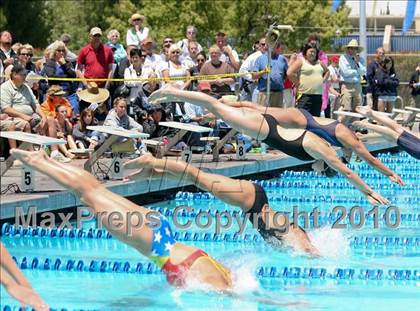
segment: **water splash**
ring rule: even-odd
[[[350,250],[350,241],[344,230],[333,229],[330,227],[321,227],[323,228],[316,229],[308,233],[313,245],[318,249],[322,257],[335,259],[342,258],[348,258]]]

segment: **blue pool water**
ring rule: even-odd
[[[231,268],[236,276],[234,296],[219,295],[212,292],[175,289],[167,285],[165,278],[156,267],[134,250],[111,237],[93,224],[81,230],[56,230],[26,229],[3,226],[3,241],[36,289],[52,308],[74,310],[164,310],[172,309],[201,310],[414,310],[419,307],[420,267],[420,163],[404,153],[380,155],[381,160],[399,174],[406,183],[405,187],[398,186],[364,164],[353,163],[352,167],[372,187],[390,200],[395,208],[387,212],[385,206],[378,209],[378,228],[374,228],[373,216],[367,216],[361,229],[351,229],[349,215],[352,207],[359,206],[365,216],[372,208],[357,191],[340,176],[330,179],[317,176],[311,172],[285,172],[278,178],[259,182],[267,191],[271,207],[278,211],[291,212],[295,205],[299,211],[311,211],[318,207],[320,228],[307,230],[324,257],[314,259],[288,251],[280,252],[265,244],[248,223],[243,234],[235,234],[239,227],[235,221],[230,229],[215,235],[214,225],[202,230],[194,222],[188,231],[175,229],[178,240],[201,248]],[[206,193],[191,193],[179,192],[175,200],[157,203],[149,206],[165,214],[172,223],[172,214],[176,207],[189,206],[194,210],[179,214],[178,221],[184,224],[198,213],[234,212],[239,210],[216,199]],[[331,225],[339,216],[331,210],[336,206],[344,206],[348,215],[341,223],[347,225],[347,229],[331,229]],[[1,310],[17,308],[18,304],[1,289]],[[354,211],[353,223],[359,223],[364,217]],[[385,217],[392,226],[400,218],[398,229],[387,228]],[[202,216],[203,224],[207,218]]]

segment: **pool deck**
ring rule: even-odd
[[[44,175],[36,172],[34,179],[35,179],[35,191],[30,193],[11,193],[0,196],[0,220],[7,219],[15,217],[15,212],[17,207],[21,207],[25,215],[30,207],[36,207],[36,213],[58,210],[82,205],[79,199],[70,191],[68,191]],[[268,173],[283,169],[294,167],[306,164],[311,162],[304,162],[276,151],[265,154],[247,154],[247,160],[243,161],[230,160],[235,157],[235,154],[229,155],[220,155],[220,162],[211,162],[211,155],[206,155],[194,154],[192,164],[206,171],[232,177],[239,177],[262,173]],[[108,189],[116,193],[125,197],[132,197],[154,192],[163,192],[166,190],[172,190],[191,185],[191,183],[186,181],[172,180],[164,177],[162,178],[156,178],[125,182],[107,180],[103,182]],[[4,190],[9,185],[14,183],[20,186],[21,182],[21,167],[17,166],[13,166],[5,175],[1,177],[1,189]],[[374,152],[388,149],[396,146],[380,138],[372,138],[364,142],[370,151]],[[73,160],[70,164],[79,167],[83,167],[85,160]],[[110,159],[102,159],[101,162],[105,165],[110,162]],[[3,169],[4,162],[1,163]],[[126,174],[131,173],[128,170]]]

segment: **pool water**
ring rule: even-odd
[[[270,180],[258,181],[267,191],[271,207],[278,211],[291,212],[295,206],[301,212],[318,208],[320,228],[312,229],[313,219],[309,221],[308,233],[322,254],[322,258],[312,258],[290,251],[279,251],[264,243],[249,223],[242,234],[237,234],[239,227],[235,220],[229,229],[216,234],[214,225],[217,212],[227,211],[231,213],[240,210],[216,199],[207,193],[191,193],[179,192],[174,200],[162,202],[148,206],[159,211],[173,221],[173,212],[176,207],[189,206],[194,210],[179,212],[177,220],[184,224],[189,220],[194,222],[188,231],[173,228],[178,240],[201,248],[232,269],[235,275],[234,295],[222,295],[204,290],[176,289],[169,287],[163,274],[144,257],[128,246],[121,243],[92,223],[86,228],[77,230],[25,229],[4,225],[2,229],[2,240],[35,288],[53,309],[82,310],[160,310],[178,309],[191,310],[415,310],[420,304],[420,182],[420,163],[404,153],[380,155],[380,159],[403,178],[407,186],[400,187],[362,163],[355,163],[350,166],[373,188],[391,201],[394,208],[379,207],[377,211],[377,228],[374,228],[374,217],[368,214],[372,208],[360,193],[340,175],[330,179],[317,176],[311,172],[284,172],[280,177]],[[334,206],[343,206],[348,214],[340,223],[346,225],[347,229],[332,229],[331,226],[339,216],[338,212],[332,213]],[[12,310],[19,305],[1,288],[1,310]],[[201,210],[202,225],[212,216],[212,225],[203,230],[193,220]],[[359,230],[351,226],[363,223]],[[389,228],[399,223],[398,228]],[[298,222],[303,225],[302,216]]]

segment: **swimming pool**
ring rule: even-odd
[[[271,206],[276,210],[290,212],[296,205],[299,211],[309,212],[318,207],[320,214],[318,218],[321,228],[308,230],[316,245],[324,256],[316,259],[289,252],[279,252],[264,243],[249,223],[242,235],[235,234],[239,227],[234,221],[230,229],[215,235],[214,225],[202,230],[194,222],[188,231],[174,229],[178,240],[201,248],[231,268],[237,276],[234,297],[201,291],[177,290],[167,285],[165,277],[156,266],[132,249],[114,239],[104,230],[95,228],[94,223],[82,230],[32,229],[15,228],[6,224],[2,228],[2,240],[36,289],[53,309],[80,310],[163,310],[173,309],[200,310],[228,309],[243,310],[413,310],[419,306],[420,268],[420,195],[420,163],[404,153],[380,155],[380,159],[403,178],[407,185],[401,188],[364,164],[356,163],[351,166],[371,186],[398,207],[387,212],[383,206],[377,210],[377,228],[373,229],[375,220],[373,215],[364,215],[373,209],[352,186],[341,177],[330,179],[319,177],[311,172],[285,172],[278,178],[258,182],[267,190]],[[178,219],[182,224],[192,220],[201,212],[204,224],[211,214],[214,223],[216,213],[226,211],[234,213],[237,209],[215,199],[207,193],[191,193],[179,192],[174,200],[150,205],[171,219],[175,207],[190,206],[195,210],[180,212]],[[343,206],[349,215],[339,223],[347,225],[348,229],[330,229],[331,225],[339,217],[338,212],[331,213],[334,206]],[[18,305],[2,289],[0,294],[2,310],[18,309]],[[397,223],[399,217],[400,225],[395,230],[388,227]],[[349,228],[364,222],[360,229]]]

